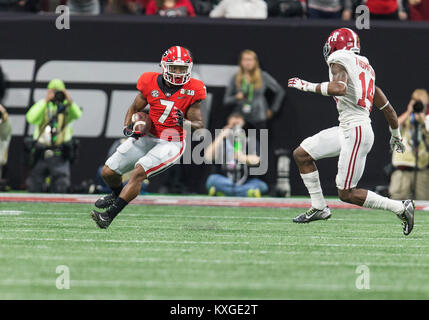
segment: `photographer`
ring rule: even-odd
[[[238,113],[232,113],[227,120],[227,124],[209,147],[205,150],[205,158],[207,162],[214,160],[222,165],[216,167],[218,172],[209,176],[206,182],[206,187],[210,196],[221,195],[251,197],[259,197],[268,191],[268,187],[266,183],[260,179],[249,175],[249,166],[258,166],[260,162],[260,158],[258,155],[258,142],[256,138],[252,141],[251,137],[246,136],[246,126],[243,116]],[[245,150],[247,144],[249,150]]]
[[[11,126],[6,109],[0,104],[0,181],[2,181],[3,173],[3,167],[7,164],[8,154],[8,150],[12,134],[12,130]],[[0,182],[0,190],[4,183]]]
[[[419,200],[429,200],[429,129],[425,124],[429,98],[427,91],[423,89],[416,89],[413,93],[407,109],[398,119],[404,144],[406,148],[404,153],[393,153],[392,163],[395,169],[392,175],[389,189],[392,199],[412,198]]]
[[[57,193],[64,193],[68,191],[70,184],[70,163],[74,157],[74,145],[72,142],[72,131],[71,122],[81,117],[82,111],[78,104],[74,103],[66,89],[63,80],[55,79],[49,82],[47,96],[33,105],[26,114],[26,118],[28,122],[35,125],[31,146],[27,148],[30,153],[31,163],[33,167],[31,174],[27,181],[27,187],[29,192],[41,192],[45,191],[45,179],[50,176],[50,191]]]

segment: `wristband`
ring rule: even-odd
[[[321,92],[321,94],[325,96],[329,96],[328,92],[328,88],[329,82],[324,82],[322,83],[321,84],[321,88],[320,86]]]
[[[401,138],[401,135],[399,127],[395,129],[391,128],[390,128],[392,136],[399,138]]]

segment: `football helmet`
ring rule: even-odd
[[[327,61],[329,56],[334,52],[338,50],[349,50],[357,54],[361,53],[360,52],[360,41],[358,35],[352,30],[348,28],[341,28],[333,31],[329,36],[324,46],[323,50],[323,54],[326,61]]]
[[[160,65],[161,65],[163,72],[163,76],[164,80],[171,84],[176,85],[184,85],[190,80],[191,76],[191,72],[193,64],[192,58],[189,51],[185,48],[180,46],[174,46],[165,51],[162,57]]]

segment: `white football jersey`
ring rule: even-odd
[[[345,96],[333,97],[337,103],[337,109],[339,113],[339,119],[340,125],[343,124],[371,122],[369,116],[372,108],[375,89],[375,73],[367,58],[347,50],[339,50],[332,53],[329,57],[327,62],[329,67],[332,63],[341,64],[346,70],[348,74],[347,92]],[[333,76],[331,70],[331,68],[329,68],[329,77],[332,82]]]

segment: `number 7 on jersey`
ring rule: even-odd
[[[166,107],[163,113],[158,120],[159,123],[164,123],[167,118],[169,115],[174,105],[174,102],[172,101],[160,99],[160,104]]]

